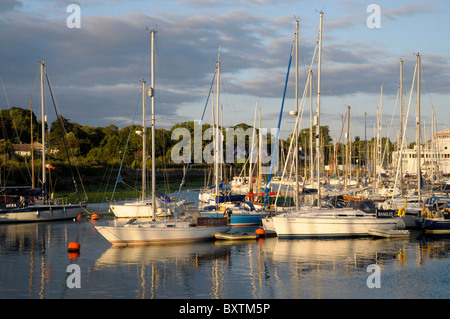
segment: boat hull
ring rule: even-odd
[[[112,244],[116,246],[141,245],[181,243],[204,241],[213,239],[216,233],[222,233],[227,232],[231,229],[231,225],[207,226],[190,226],[184,222],[172,222],[164,224],[155,224],[154,228],[150,224],[146,226],[135,225],[123,226],[94,226],[101,235]]]
[[[5,210],[0,212],[0,223],[15,223],[38,222],[53,221],[68,220],[73,219],[85,211],[85,205],[80,205],[42,205],[31,206],[24,208],[15,209],[9,210]]]
[[[356,217],[354,211],[349,211],[347,216],[345,211],[338,214],[331,213],[327,216],[319,216],[321,213],[311,214],[302,214],[298,217],[286,215],[280,215],[272,217],[274,227],[278,237],[283,238],[299,238],[322,237],[346,237],[369,236],[369,230],[375,228],[387,231],[393,229],[399,225],[400,218],[393,218],[361,217]]]
[[[267,215],[265,214],[259,213],[255,213],[255,211],[251,211],[249,212],[245,211],[239,212],[232,212],[230,215],[230,225],[235,226],[249,226],[260,225],[261,223],[261,219]],[[218,213],[214,211],[213,211],[211,212],[202,212],[199,214],[203,217],[216,217],[221,214],[225,211],[221,211]]]
[[[445,219],[437,218],[435,219],[423,218],[422,219],[418,219],[416,220],[416,224],[419,228],[424,230],[429,233],[440,234],[449,234],[450,232],[450,221],[449,219]]]
[[[266,236],[276,236],[276,232],[272,216],[267,216],[261,220],[262,226],[265,232]]]
[[[148,218],[153,216],[153,209],[151,204],[146,204],[137,203],[133,204],[110,204],[110,208],[114,215],[118,218]],[[165,216],[164,212],[161,208],[157,208],[156,212],[156,216]]]

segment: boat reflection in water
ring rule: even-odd
[[[113,247],[99,234],[89,221],[8,225],[0,225],[0,298],[30,299],[49,298],[63,299],[140,298],[169,299],[228,299],[365,298],[416,298],[426,292],[426,298],[450,298],[449,291],[442,278],[448,278],[450,259],[450,238],[443,236],[430,236],[419,231],[411,232],[410,238],[388,239],[361,238],[355,239],[316,239],[286,240],[275,237],[238,242],[221,240],[195,243],[128,247]],[[81,289],[69,289],[65,284],[68,277],[67,266],[74,263],[80,267]],[[366,282],[369,275],[367,266],[377,264],[381,272],[381,289],[369,289]],[[75,240],[81,244],[81,253],[73,260],[66,251],[68,243]]]
[[[195,297],[195,289],[205,289],[201,298],[225,298],[222,289],[224,282],[223,273],[228,266],[228,262],[230,257],[228,249],[215,247],[213,242],[199,242],[188,244],[170,244],[147,246],[132,246],[124,247],[112,246],[95,262],[94,271],[107,272],[120,268],[135,270],[136,276],[126,281],[135,283],[135,295],[130,298],[172,298]],[[192,291],[190,287],[196,287]]]

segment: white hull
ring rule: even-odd
[[[267,236],[268,235],[275,235],[276,233],[276,232],[272,216],[267,216],[267,217],[261,219],[262,226]]]
[[[66,220],[76,218],[80,214],[84,212],[83,205],[38,205],[34,206],[30,206],[26,208],[0,212],[0,223],[34,222],[51,221]]]
[[[151,203],[143,202],[135,202],[137,203],[121,204],[110,204],[110,208],[114,215],[118,218],[148,218],[153,216],[153,211]],[[164,209],[158,208],[156,210],[156,216],[166,216],[167,214]]]
[[[219,226],[215,227],[209,226],[203,226],[191,227],[188,222],[176,222],[162,222],[134,224],[122,226],[94,226],[111,244],[124,246],[131,245],[146,245],[153,244],[180,243],[200,241],[213,239],[216,233],[228,232],[232,226]]]
[[[300,212],[282,214],[272,217],[275,230],[278,237],[340,237],[363,236],[369,235],[369,229],[379,229],[387,231],[395,228],[399,224],[400,218],[379,218],[354,209],[325,209],[312,212]]]

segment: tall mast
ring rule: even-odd
[[[364,156],[365,154],[364,163],[364,187],[368,186],[367,185],[367,137],[366,122],[366,118],[367,114],[365,111],[364,115],[365,131],[364,129],[365,135],[365,143]]]
[[[152,105],[152,127],[151,131],[152,135],[152,200],[153,220],[157,219],[156,218],[156,180],[155,157],[155,91],[154,93],[155,87],[155,72],[154,49],[154,36],[156,32],[153,28],[151,31],[151,87],[149,91],[149,96],[151,97]]]
[[[350,106],[348,106],[347,115],[347,127],[346,146],[346,157],[345,170],[344,189],[347,190],[348,183],[349,167],[349,160],[350,142],[349,143],[350,135]]]
[[[403,147],[402,142],[403,144],[403,61],[404,60],[400,59],[400,149]],[[403,159],[401,159],[399,168],[400,172],[400,177],[402,180],[403,174]],[[401,151],[398,152],[400,153],[402,157]],[[400,187],[401,189],[401,193],[402,191],[402,187]]]
[[[296,209],[299,209],[298,179],[299,171],[299,157],[298,152],[299,154],[298,139],[299,130],[298,123],[297,119],[295,129],[295,150],[296,148],[295,155],[295,201]],[[299,39],[299,22],[300,21],[296,20],[296,36],[295,40],[296,44],[296,66],[295,83],[296,115],[298,120],[299,109],[298,106],[298,61]]]
[[[33,115],[32,100],[32,96],[30,96],[30,119],[31,125],[30,123],[31,137],[31,160],[32,166],[31,164],[31,169],[32,177],[31,175],[32,183],[32,189],[36,188],[35,187],[35,179],[34,160],[34,151],[33,146],[34,142],[33,135]]]
[[[146,98],[145,85],[146,83],[143,78],[142,83],[142,93],[143,115],[143,123],[142,140],[143,138],[142,147],[142,173],[141,200],[144,201],[146,196],[146,148],[147,150],[146,143]]]
[[[312,74],[312,69],[310,69],[309,73],[310,99],[310,138],[310,157],[309,155],[310,163],[310,176],[311,186],[313,186],[312,184],[314,168],[313,167],[313,122],[312,95],[312,83],[313,77],[312,79],[313,72]]]
[[[318,206],[320,209],[321,205],[320,200],[321,196],[320,185],[320,107],[321,85],[320,87],[321,81],[321,62],[322,40],[322,31],[323,13],[321,10],[320,15],[319,38],[319,42],[318,65],[318,83],[316,115],[316,142],[317,170],[316,168],[318,183],[317,181],[318,189]]]
[[[417,83],[417,93],[416,116],[416,134],[417,156],[417,178],[418,196],[419,202],[421,199],[421,170],[420,166],[421,160],[421,155],[420,132],[420,74],[421,64],[420,66],[421,60],[420,55],[421,54],[417,53],[417,70],[418,74]]]
[[[217,78],[216,83],[217,87],[216,91],[216,125],[215,148],[215,153],[214,151],[215,157],[215,190],[216,198],[215,202],[216,204],[216,208],[218,208],[219,185],[219,162],[218,164],[219,158],[219,137],[220,139],[219,132],[219,109],[220,75],[220,49],[219,47],[219,51],[217,63]]]
[[[42,190],[43,200],[45,203],[46,199],[46,180],[45,155],[46,151],[45,142],[45,122],[44,97],[44,60],[43,60],[39,63],[41,64],[40,68],[41,76],[41,105],[42,127],[41,131],[42,137]]]
[[[253,130],[251,142],[249,162],[249,177],[248,184],[249,186],[248,191],[249,193],[253,193],[254,186],[253,183],[253,172],[254,166],[252,166],[252,162],[254,157],[255,139],[256,129],[256,117],[257,113],[258,103],[256,103],[255,108],[254,115]]]

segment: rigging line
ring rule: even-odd
[[[130,128],[122,158],[118,173],[116,179],[116,180],[111,197],[111,203],[114,198],[115,192],[118,184],[121,180],[121,170],[122,170],[125,158],[129,143],[130,138],[133,128],[135,122],[136,116],[138,110],[138,106],[140,99],[140,93],[137,99],[136,106],[132,120],[130,126]],[[150,48],[150,40],[148,37],[146,44],[145,50],[140,63],[138,72],[136,76],[135,82],[136,86],[140,81],[139,79],[142,78],[143,71],[144,67],[145,59],[147,56],[147,52]],[[126,114],[126,118],[131,110],[132,102],[136,94],[136,90],[133,90],[129,101],[127,110]]]
[[[303,118],[304,102],[305,96],[309,82],[310,80],[312,83],[312,76],[311,79],[307,76],[307,81],[305,87],[302,100],[302,116]],[[319,43],[319,38],[316,42],[315,50],[314,50],[310,66],[309,71],[311,71],[314,63],[315,57]],[[278,196],[279,196],[281,189],[281,183],[280,183],[278,188],[277,195],[275,201],[275,207],[277,204]],[[287,157],[288,159],[290,156],[293,143],[293,139],[291,139],[291,140]],[[281,180],[285,179],[284,178],[287,167],[286,168],[287,160],[285,166],[286,167],[284,167]],[[295,122],[295,125],[299,125],[299,127],[301,127],[301,122],[300,120],[300,124],[298,124],[298,115]]]
[[[58,109],[49,78],[46,68],[44,64],[44,69],[51,96],[53,104],[58,119],[59,127],[60,125],[61,134],[63,134],[62,139],[64,146],[70,169],[72,180],[73,183],[77,194],[77,198],[79,199],[78,194],[78,186],[76,182],[75,177],[72,170],[72,166],[67,146],[65,137],[66,133],[62,120],[62,116],[59,114]],[[87,197],[86,194],[85,192],[85,197]],[[80,175],[78,171],[77,169],[78,174]],[[84,191],[84,186],[83,189]]]
[[[117,185],[121,180],[121,172],[125,158],[130,138],[134,125],[130,125],[130,128],[126,143],[124,152],[123,153],[121,163],[119,169],[114,187],[111,198],[111,203],[114,198],[115,193],[117,186]],[[136,117],[136,116],[138,108],[136,105],[135,112],[133,119],[133,124]],[[137,105],[138,105],[140,100],[138,96]]]
[[[9,101],[6,92],[6,90],[0,73],[0,78],[2,85],[4,93],[8,107],[9,110],[10,108],[10,106]],[[10,174],[10,171],[12,170],[5,170],[7,169],[3,170],[3,174],[8,174],[3,176],[2,177],[2,181],[4,181],[4,185],[6,186],[6,181]],[[2,129],[3,135],[6,141],[8,139],[6,127],[5,125],[2,125]],[[4,112],[0,112],[0,118],[4,124],[3,113]],[[12,162],[9,166],[11,167],[12,166]]]
[[[111,197],[111,202],[114,198],[114,194],[116,193],[117,184],[122,181],[122,177],[121,177],[120,173],[122,170],[123,164],[125,160],[125,156],[127,153],[128,145],[130,141],[131,134],[132,130],[133,132],[134,124],[130,125],[130,130],[128,133],[127,141],[125,144],[125,149],[122,156],[122,160],[120,163],[119,171],[117,174],[116,183],[114,184],[114,188]],[[135,123],[134,122],[138,109],[138,105],[140,100],[138,96],[138,98],[136,102],[136,107],[135,109],[132,123]]]
[[[264,203],[264,209],[266,206],[267,202],[270,183],[275,159],[275,155],[277,152],[278,143],[278,139],[280,128],[283,111],[286,93],[287,86],[289,77],[289,73],[291,65],[294,48],[294,43],[293,45],[292,43],[290,56],[287,71],[283,95],[281,108],[278,123],[278,127],[277,129],[275,143],[272,150],[272,157],[269,176],[266,185]]]
[[[417,67],[417,63],[415,66],[412,83],[411,82],[411,87],[408,105],[403,131],[401,144],[402,146],[400,150],[400,153],[397,160],[398,161],[397,168],[401,165],[401,163],[403,156],[403,152],[405,140],[406,131],[408,120],[412,97],[413,92],[414,90],[414,86],[416,77]],[[395,179],[393,190],[395,191],[396,190],[399,172],[401,170],[397,169]]]
[[[294,127],[294,131],[291,136],[289,150],[288,149],[288,154],[286,157],[286,163],[284,166],[283,172],[282,174],[281,181],[283,180],[285,175],[288,163],[291,159],[291,152],[292,154],[292,159],[294,159],[295,154],[293,141],[295,140],[295,132],[297,127],[300,128],[302,123],[304,109],[309,82],[313,80],[308,75],[307,80],[304,89],[304,90],[300,106],[299,108],[301,108],[301,113],[297,114]],[[279,196],[281,189],[282,183],[280,182],[278,189],[277,194],[274,205],[275,205],[276,207]],[[292,172],[294,168],[292,165],[290,167],[289,176],[292,176]],[[297,135],[297,139],[300,134],[300,130],[298,137]],[[314,61],[314,57],[313,55],[313,59]],[[288,188],[289,190],[289,185]]]
[[[332,175],[334,170],[337,158],[338,153],[338,149],[340,144],[343,133],[344,127],[347,120],[350,120],[346,118],[348,113],[346,111],[344,120],[342,122],[342,126],[340,136],[338,143],[338,147],[336,148],[333,161],[332,166],[330,170],[330,174],[328,180],[329,183],[331,179],[331,177]]]
[[[387,154],[387,149],[386,144],[389,138],[389,141],[391,144],[390,139],[390,134],[396,110],[397,104],[399,97],[399,90],[397,90],[397,95],[392,115],[390,124],[387,128],[387,137],[386,135],[385,145],[381,161],[382,167]]]
[[[193,147],[191,151],[191,154],[184,173],[177,195],[176,200],[178,200],[180,195],[181,189],[185,182],[186,175],[190,164],[191,162],[192,156],[194,152],[196,144],[195,145],[197,138],[197,134],[199,134],[199,132],[202,132],[203,121],[206,110],[213,87],[217,71],[217,68],[216,68],[212,79],[209,92],[206,101],[203,111],[201,119],[199,125],[200,123],[200,129],[196,134],[194,138],[194,143]]]

